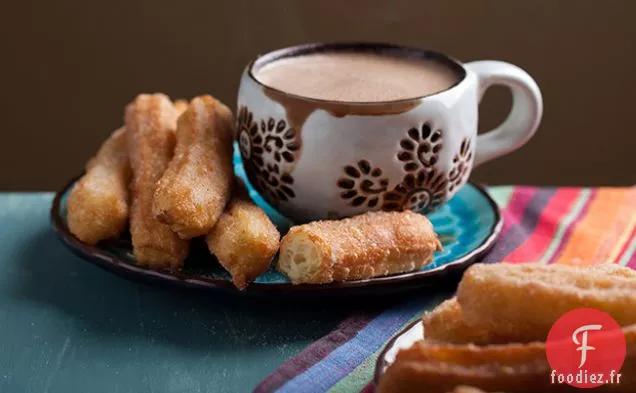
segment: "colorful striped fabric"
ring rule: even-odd
[[[485,257],[484,262],[498,262],[504,260],[514,263],[533,262],[584,265],[598,263],[613,263],[636,268],[636,186],[629,188],[546,188],[524,187],[493,187],[488,190],[502,209],[504,220],[502,235],[492,251]],[[398,331],[451,294],[416,295],[409,301],[373,315],[355,315],[342,322],[336,330],[314,343],[270,375],[256,388],[255,393],[284,392],[373,392],[372,377],[377,356],[387,341]]]

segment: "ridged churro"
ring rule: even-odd
[[[131,175],[130,163],[126,146],[126,133],[125,128],[120,128],[113,133],[102,145],[97,153],[86,165],[86,173],[74,186],[67,203],[67,220],[69,229],[80,241],[93,245],[102,240],[119,236],[125,229],[129,213],[129,194],[128,187]]]
[[[429,220],[423,215],[409,211],[399,212],[379,212],[366,212],[357,216],[336,221],[318,221],[294,227],[282,238],[278,267],[281,272],[287,275],[294,284],[307,283],[327,283],[335,281],[356,280],[417,270],[432,261],[434,252],[442,249],[438,239]]]
[[[594,308],[608,313],[622,326],[636,323],[636,272],[628,268],[614,265],[602,265],[587,267],[581,267],[557,265],[509,264],[475,264],[466,271],[458,287],[457,296],[466,323],[476,328],[487,331],[498,336],[511,338],[518,342],[545,341],[549,331],[558,318],[569,311],[579,308]]]
[[[235,186],[235,194],[227,209],[221,216],[212,231],[207,235],[206,240],[210,252],[215,255],[220,263],[232,276],[232,281],[237,288],[242,289],[267,270],[279,248],[280,234],[274,225],[262,209],[255,205],[249,197],[242,180],[238,179]]]
[[[139,264],[155,268],[166,268],[177,269],[181,267],[188,252],[188,241],[180,239],[169,227],[156,219],[152,213],[153,197],[157,182],[163,174],[172,158],[175,142],[176,110],[168,97],[162,94],[141,94],[126,109],[125,120],[127,131],[127,142],[133,174],[133,178],[131,190],[132,200],[130,219],[130,228],[135,258]]]
[[[177,129],[177,140],[174,157],[158,183],[154,195],[153,214],[161,221],[165,223],[182,238],[187,239],[206,234],[212,229],[223,212],[230,198],[233,178],[232,157],[232,113],[226,106],[210,96],[200,96],[191,101],[187,110],[179,119]]]

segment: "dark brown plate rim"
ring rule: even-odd
[[[55,194],[51,207],[50,216],[53,229],[61,240],[72,252],[106,270],[132,280],[158,281],[180,287],[220,290],[228,290],[238,293],[323,293],[339,290],[366,287],[387,287],[393,284],[401,284],[402,289],[412,289],[429,285],[428,281],[432,278],[440,278],[450,273],[459,273],[472,264],[476,262],[490,250],[501,231],[503,224],[499,207],[485,189],[480,185],[470,182],[488,201],[495,215],[495,223],[488,237],[477,247],[471,252],[456,260],[430,270],[406,273],[390,276],[360,280],[325,284],[306,284],[294,285],[290,283],[278,283],[274,284],[260,283],[252,283],[245,291],[240,291],[228,280],[207,278],[196,275],[185,274],[178,272],[158,271],[129,264],[98,246],[94,246],[83,243],[70,233],[60,212],[63,197],[72,186],[83,174],[74,177]]]
[[[376,360],[373,381],[377,387],[381,374],[381,370],[384,365],[387,352],[391,350],[395,345],[396,341],[407,332],[414,327],[419,324],[423,324],[422,318],[418,318],[418,319],[412,322],[398,332],[387,342]]]

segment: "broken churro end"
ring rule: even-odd
[[[307,234],[302,233],[294,237],[288,238],[287,242],[282,246],[279,261],[279,269],[287,274],[290,279],[294,284],[299,283],[312,281],[317,274],[321,266],[320,259],[320,255],[318,250]]]

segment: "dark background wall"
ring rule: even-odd
[[[89,1],[83,0],[5,2],[0,17],[0,69],[3,124],[0,133],[0,190],[50,190],[58,188],[66,179],[78,172],[103,139],[122,122],[123,106],[138,93],[160,91],[174,97],[188,97],[207,92],[234,106],[239,75],[243,66],[257,54],[283,46],[312,41],[354,40],[378,40],[431,48],[449,53],[460,60],[497,59],[518,64],[536,78],[544,93],[545,115],[537,136],[520,151],[478,168],[472,179],[493,184],[586,185],[626,185],[636,183],[636,101],[633,92],[636,87],[636,1],[632,0],[346,0],[271,0],[194,1],[132,0]],[[482,129],[491,128],[503,119],[509,105],[509,93],[500,89],[488,94],[482,106]]]

